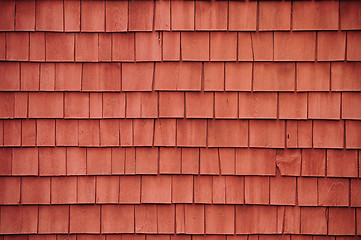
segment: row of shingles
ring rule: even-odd
[[[124,33],[50,33],[38,32],[34,33],[22,32],[12,32],[0,34],[1,47],[0,54],[0,59],[10,61],[57,61],[96,62],[121,61],[125,62],[140,61],[204,61],[316,61],[361,61],[361,49],[358,44],[361,39],[361,35],[359,31],[337,32],[321,31],[319,32],[257,32],[253,33],[241,32],[204,32]],[[304,47],[299,48],[300,44]]]
[[[0,197],[0,205],[53,204],[147,204],[151,203],[158,204],[188,204],[192,203],[201,204],[231,204],[315,206],[361,207],[361,201],[359,197],[361,190],[361,179],[333,178],[316,178],[249,176],[223,176],[160,175],[156,176],[103,176],[91,177],[87,176],[73,177],[1,177],[0,188],[5,195]]]
[[[221,31],[245,31],[301,30],[352,30],[361,28],[361,19],[358,13],[359,3],[351,1],[297,2],[258,2],[214,1],[205,2],[201,1],[124,1],[120,2],[108,1],[54,1],[50,3],[45,1],[3,1],[2,8],[0,31],[68,31],[101,32],[108,31],[113,32],[132,31],[149,31],[156,30],[167,31],[171,30],[176,31],[210,30]]]
[[[343,120],[338,121],[320,120],[305,121],[283,120],[214,120],[192,119],[135,119],[131,120],[127,119],[121,120],[117,119],[97,120],[69,120],[40,119],[36,120],[9,120],[1,121],[0,145],[7,147],[18,146],[70,146],[91,147],[148,146],[209,147],[236,147],[269,148],[313,148],[359,149],[361,143],[359,133],[361,125],[361,121]]]
[[[106,234],[102,235],[88,234],[79,234],[77,235],[74,234],[70,235],[12,235],[0,236],[0,240],[12,240],[16,239],[21,240],[43,240],[47,239],[52,240],[116,240],[192,240],[190,239],[199,240],[313,240],[326,240],[324,239],[333,240],[354,240],[358,237],[346,236],[329,236],[315,235],[314,237],[311,235],[291,235],[287,234],[281,235],[269,235],[265,234],[259,235],[252,234],[252,235],[189,235],[168,235],[164,234],[160,235],[149,234]]]
[[[69,92],[61,93],[11,92],[1,92],[0,100],[7,103],[0,111],[0,119],[33,118],[97,119],[122,118],[194,118],[237,119],[294,119],[298,120],[315,119],[335,120],[346,119],[361,120],[361,110],[353,107],[361,104],[361,94],[357,92],[340,92],[278,93],[274,92],[270,93],[256,92],[251,93],[241,92],[158,92],[98,93],[91,93]],[[47,102],[57,109],[49,110],[45,103],[43,107],[39,106],[42,101]],[[60,107],[64,104],[63,109]]]
[[[88,234],[111,233],[170,234],[279,234],[285,233],[290,234],[341,235],[353,235],[360,234],[360,225],[355,221],[360,219],[361,210],[352,208],[300,207],[271,206],[213,205],[203,205],[180,204],[176,205],[92,205],[30,206],[1,206],[0,234],[32,234],[36,233],[49,234],[84,233]]]
[[[14,148],[0,149],[2,164],[0,175],[5,176],[59,176],[106,175],[163,174],[226,175],[275,176],[277,167],[281,176],[330,177],[359,178],[360,161],[357,150],[343,150],[305,149],[301,150],[297,149],[280,150],[268,149],[198,148],[102,148],[96,148],[59,147],[55,148]]]
[[[93,92],[146,91],[258,91],[297,91],[301,92],[308,91],[360,91],[361,62],[308,63],[302,62],[268,62],[258,62],[254,63],[248,62],[219,63],[183,62],[141,63],[47,63],[30,63],[4,62],[0,65],[0,74],[1,78],[0,91],[87,91]]]

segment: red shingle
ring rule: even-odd
[[[48,177],[24,177],[22,178],[21,189],[21,203],[24,204],[50,204],[50,178]]]
[[[39,91],[39,85],[40,77],[39,73],[40,67],[39,63],[29,63],[23,62],[25,63],[21,63],[21,90],[24,91]]]
[[[79,146],[99,146],[100,144],[100,134],[99,132],[100,124],[99,120],[79,120]]]
[[[253,43],[252,34],[248,32],[239,32],[238,35],[238,61],[253,61],[254,59],[254,51],[252,50],[253,48]],[[272,53],[272,59],[273,57],[273,51]],[[272,47],[273,49],[273,45],[272,43]]]
[[[0,60],[5,60],[6,51],[5,49],[6,43],[6,39],[5,35],[6,36],[5,32],[1,33],[0,34]]]
[[[125,91],[152,91],[154,63],[124,63],[126,64],[122,64],[122,90]]]
[[[3,140],[4,146],[20,146],[21,144],[21,120],[9,120],[4,122]]]
[[[276,165],[282,176],[300,176],[301,166],[301,151],[298,149],[286,149],[284,150],[277,150],[276,157]]]
[[[182,32],[181,35],[181,57],[183,61],[208,61],[209,59],[209,33],[207,32]]]
[[[63,31],[63,1],[58,0],[56,1],[42,1],[36,2],[36,30],[39,31]]]
[[[344,144],[344,122],[342,121],[326,121],[321,120],[317,121],[313,121],[313,147],[316,148],[343,148]]]
[[[200,174],[211,175],[218,175],[220,172],[220,168],[219,153],[217,148],[201,148],[200,151]]]
[[[257,17],[257,3],[255,2],[248,2],[232,1],[230,2],[229,3],[229,26],[228,26],[230,31],[255,31],[256,29]]]
[[[340,61],[345,59],[346,39],[346,33],[344,32],[318,32],[317,39],[317,60],[320,61]]]
[[[12,175],[38,175],[38,149],[36,148],[14,148],[12,154]]]
[[[103,115],[102,113],[103,118],[124,118],[125,116],[125,94],[123,93],[103,93],[102,105]]]
[[[158,149],[156,148],[136,148],[136,173],[139,174],[157,174],[158,172]]]
[[[361,76],[360,78],[361,72],[361,64],[357,62],[353,63],[349,62],[347,63],[339,62],[341,63],[336,62],[338,63],[332,63],[331,72],[331,90],[334,91],[360,91],[361,89]]]
[[[121,69],[120,63],[95,63],[97,64],[89,63],[83,63],[83,70],[82,91],[120,91],[121,87],[120,83]]]
[[[341,98],[341,94],[339,93],[309,93],[308,96],[308,118],[311,119],[336,119],[334,120],[340,119]]]
[[[297,184],[298,188],[298,205],[301,206],[317,206],[318,204],[318,195],[317,182],[317,178],[300,177],[298,180]]]
[[[318,202],[320,206],[349,206],[349,181],[348,179],[336,178],[319,178],[318,181]]]
[[[337,2],[329,1],[323,2],[295,2],[293,5],[293,29],[296,30],[338,30],[339,14],[339,5]]]
[[[16,204],[16,205],[20,203],[20,186],[21,178],[19,177],[3,177],[1,182],[0,183],[0,192],[3,192],[0,196],[0,203],[3,205],[9,205]]]
[[[35,146],[36,140],[36,120],[32,120],[28,119],[29,120],[22,120],[22,146]]]
[[[266,31],[273,30],[290,30],[291,16],[291,2],[283,2],[272,1],[268,2],[260,2],[259,7],[259,30],[263,31],[266,30]]]
[[[330,91],[330,63],[319,63],[313,62],[311,63],[301,62],[297,64],[297,91]]]
[[[350,149],[361,148],[361,135],[359,134],[361,129],[361,122],[359,121],[346,121],[346,148]]]
[[[3,206],[1,207],[0,230],[0,234],[32,234],[37,233],[38,216],[38,206]]]
[[[186,112],[186,117],[189,118],[212,118],[213,116],[214,102],[214,97],[213,93],[203,92],[186,92],[185,100],[186,108],[185,106]]]
[[[77,177],[52,177],[51,182],[51,204],[73,204],[77,202]]]
[[[20,63],[3,62],[0,65],[0,74],[2,77],[2,81],[0,81],[0,89],[3,91],[15,91],[20,90]]]
[[[70,225],[69,223],[70,229],[70,233],[88,233],[99,234],[100,232],[100,217],[101,219],[100,212],[100,206],[94,205],[70,205]]]
[[[307,112],[308,101],[307,100],[307,94],[305,93],[279,93],[279,118],[282,119],[307,119],[307,114],[310,112]]]
[[[215,118],[224,118],[235,119],[238,117],[237,114],[238,108],[237,110],[238,104],[238,94],[235,92],[216,92],[214,102],[215,100],[215,105],[214,112]]]
[[[269,204],[270,196],[270,190],[269,177],[251,176],[245,176],[245,203],[248,204]]]
[[[174,119],[166,120],[168,119],[157,119],[159,120],[155,120],[154,141],[154,146],[175,146],[176,144],[176,120]]]
[[[154,120],[152,119],[135,119],[133,120],[134,134],[134,146],[153,146],[154,144]]]
[[[355,233],[355,209],[349,208],[329,208],[329,216],[328,229],[328,233],[331,235],[354,235]]]
[[[107,175],[111,174],[111,149],[109,148],[87,148],[87,174],[92,175]]]
[[[183,119],[181,120],[177,120],[177,146],[194,147],[198,146],[202,147],[206,146],[206,138],[207,124],[206,120],[187,120]]]
[[[234,226],[235,228],[234,220],[235,216],[234,215],[234,206],[211,205],[207,205],[205,208],[206,224],[205,222],[206,228],[206,234],[234,234]]]
[[[235,61],[237,58],[237,33],[229,32],[211,32],[210,35],[210,60],[213,61]],[[215,3],[217,2],[213,2],[213,4]]]
[[[14,30],[15,16],[15,2],[11,1],[3,1],[0,6],[1,12],[0,17],[1,15],[0,22],[0,27],[1,31],[12,31]]]
[[[16,92],[15,95],[15,118],[27,118],[28,98],[28,94],[26,91],[25,93],[21,92]]]
[[[169,62],[171,63],[162,62],[164,63],[157,63],[155,68],[154,85],[155,90],[168,90],[191,91],[200,91],[201,89],[202,67],[202,63],[190,62],[179,62],[175,63]]]
[[[254,68],[253,91],[293,91],[295,87],[295,67],[294,63],[255,63]]]
[[[158,93],[156,92],[128,92],[126,96],[127,100],[126,113],[126,117],[129,118],[157,118],[158,114]]]
[[[101,218],[101,232],[104,233],[134,233],[134,206],[130,205],[106,205],[102,207]]]
[[[277,93],[239,93],[239,118],[245,119],[252,118],[262,118],[260,119],[269,118],[273,118],[273,119],[277,118]]]
[[[167,175],[162,175],[164,176],[142,176],[142,185],[141,202],[144,203],[171,203],[171,176]]]
[[[320,234],[325,235],[327,232],[327,219],[326,208],[320,207],[308,207],[306,208],[301,208],[301,234],[315,234],[319,235]]]
[[[135,43],[136,61],[140,62],[145,61],[160,61],[161,59],[161,50],[162,36],[160,32],[154,32],[150,33],[136,33],[135,36]]]
[[[96,32],[94,31],[100,32],[105,30],[105,2],[103,1],[82,1],[81,6],[81,31],[90,32]]]
[[[352,119],[356,120],[357,119],[361,119],[361,112],[360,108],[356,108],[353,106],[357,106],[361,105],[361,94],[359,93],[351,93],[345,92],[343,93],[342,94],[342,118],[345,119]]]
[[[106,14],[105,12],[106,18],[106,31],[109,32],[120,32],[127,31],[128,25],[128,2],[120,1],[121,2],[113,1],[108,1],[110,2],[106,2]]]
[[[203,176],[197,175],[199,176],[194,176],[194,185],[193,189],[194,193],[194,203],[205,203],[209,204],[212,203],[212,197],[213,181],[212,176]]]
[[[172,177],[172,203],[192,203],[193,201],[193,176],[189,175],[175,175],[173,176]]]
[[[149,205],[143,204],[141,205],[136,205],[135,208],[135,233],[157,233],[157,205]]]
[[[124,120],[120,120],[120,145],[123,146],[132,146],[134,142],[133,137],[133,121],[129,119],[122,119]]]
[[[55,135],[56,131],[55,126],[55,119],[38,119],[37,122],[37,146],[55,146]]]
[[[6,33],[6,60],[15,61],[28,61],[29,53],[29,33],[23,32],[9,32],[11,33]]]
[[[208,120],[208,147],[244,147],[248,145],[248,122],[241,120]]]
[[[54,91],[55,87],[55,75],[56,77],[55,68],[56,64],[54,63],[41,63],[40,68],[40,90],[43,91]],[[44,53],[44,60],[45,58],[45,51]]]
[[[274,177],[270,177],[270,204],[275,205],[295,205],[296,203],[296,177],[291,177],[278,176]]]
[[[11,92],[7,93],[8,92],[2,92],[0,95],[0,99],[2,103],[8,103],[3,105],[0,109],[0,118],[6,119],[10,119],[14,118],[14,113],[15,107],[14,109],[15,99],[15,94]]]
[[[325,150],[321,149],[303,149],[302,152],[302,176],[325,176],[326,152]]]
[[[199,152],[199,148],[182,148],[182,174],[198,174],[199,172],[199,158],[200,160]]]
[[[144,1],[138,1],[134,2],[129,2],[129,30],[132,31],[152,31],[153,27],[154,2]]]
[[[112,174],[124,174],[125,172],[125,160],[126,156],[125,155],[126,151],[125,148],[112,148],[111,151],[111,156],[112,170]],[[119,140],[119,135],[118,138]]]
[[[227,30],[227,14],[228,6],[227,2],[215,2],[217,1],[212,2],[196,1],[196,7],[195,5],[196,13],[196,21],[195,19],[196,25],[196,30]]]
[[[30,35],[30,61],[45,61],[45,33],[43,32],[31,32]]]
[[[120,176],[120,188],[119,199],[119,203],[130,204],[139,204],[140,202],[140,192],[141,176]]]
[[[79,31],[80,29],[80,1],[64,1],[64,21],[65,27],[64,25],[65,31]]]
[[[279,120],[281,121],[267,120],[251,120],[249,128],[250,130],[249,143],[250,147],[256,147],[277,148],[285,148],[285,121]]]
[[[59,148],[39,148],[39,175],[42,176],[51,176],[62,175],[66,175],[66,150],[65,148],[61,148],[57,147]]]
[[[327,176],[332,177],[357,177],[357,151],[355,150],[334,150],[331,149],[327,150]]]
[[[361,3],[356,1],[342,1],[341,0],[340,5],[341,30],[360,30],[361,28],[361,22],[360,9]]]
[[[204,65],[204,91],[223,91],[224,89],[224,72],[225,68],[223,62],[205,62]]]
[[[277,207],[273,206],[236,206],[236,234],[272,234],[276,233],[277,217]]]
[[[102,61],[108,62],[112,60],[112,34],[110,33],[99,33],[99,42],[98,51],[99,57],[98,55],[98,60],[104,62]]]
[[[86,176],[88,177],[79,177],[78,180],[78,192],[77,199],[78,203],[95,203],[95,181],[96,181],[95,177],[90,177]]]
[[[155,2],[155,8],[154,25],[154,29],[156,30],[160,30],[169,31],[170,29],[170,1],[157,1],[159,2]]]
[[[89,118],[89,93],[68,92],[70,93],[64,93],[64,118]]]
[[[184,116],[184,93],[178,92],[160,92],[159,95],[159,117],[164,118],[171,118],[169,117],[178,118],[183,118]]]
[[[220,166],[221,174],[224,175],[234,175],[235,173],[235,166],[236,154],[235,149],[231,148],[219,148]]]
[[[53,233],[61,234],[68,233],[69,211],[69,206],[63,205],[59,206],[39,206],[39,220],[38,233],[45,234],[55,234]]]
[[[361,199],[358,197],[361,193],[361,181],[357,179],[351,179],[351,199],[350,197],[351,203],[351,207],[360,207],[361,205]]]
[[[275,150],[261,149],[236,149],[236,175],[275,175],[275,164],[276,152]]]
[[[101,146],[119,146],[119,120],[117,119],[112,119],[110,120],[100,120],[100,140]]]
[[[174,234],[175,232],[175,209],[174,205],[158,205],[157,208],[157,230],[158,234]],[[163,235],[164,240],[169,240],[171,236],[167,235]],[[153,235],[155,240],[155,239],[159,239],[159,236]]]
[[[188,205],[185,205],[184,213],[184,217],[185,233],[188,234],[203,234],[204,232],[204,227],[205,213],[204,208],[206,208],[202,205],[192,205],[186,204]]]
[[[360,32],[352,32],[352,31],[347,33],[347,60],[350,61],[361,61],[361,46],[360,48],[359,43],[361,40],[361,36]]]
[[[193,1],[173,1],[171,5],[171,14],[172,30],[175,31],[184,31],[194,30],[194,22],[195,6],[195,2]]]
[[[101,93],[90,93],[89,101],[90,109],[90,118],[102,118],[103,106],[102,100],[103,94]]]
[[[98,61],[98,57],[99,35],[95,33],[77,33],[75,36],[75,40],[76,44],[75,49],[75,61],[82,62],[94,62]]]
[[[135,34],[133,33],[113,33],[112,36],[112,60],[115,61],[120,61],[131,62],[135,60],[135,53],[134,49],[135,45]]]
[[[274,60],[279,61],[315,61],[316,37],[316,32],[274,32]]]
[[[84,148],[72,147],[68,147],[67,150],[67,175],[85,175],[86,173],[86,149]]]
[[[165,61],[179,61],[180,59],[180,32],[163,32],[163,36],[162,41],[163,39],[162,46],[163,54],[162,54],[164,62]],[[164,2],[168,2],[166,1],[161,1]]]
[[[8,148],[3,148],[1,149],[0,150],[0,174],[1,176],[6,175],[11,175],[12,153],[12,149]]]
[[[74,61],[74,37],[75,37],[73,33],[46,33],[46,60],[49,61],[61,62],[64,61]]]
[[[119,193],[120,185],[119,176],[97,176],[96,183],[96,203],[99,204],[115,204],[119,202]]]

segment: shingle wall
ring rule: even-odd
[[[361,1],[73,1],[17,1],[0,1],[0,240],[301,240],[359,240],[361,233]]]

